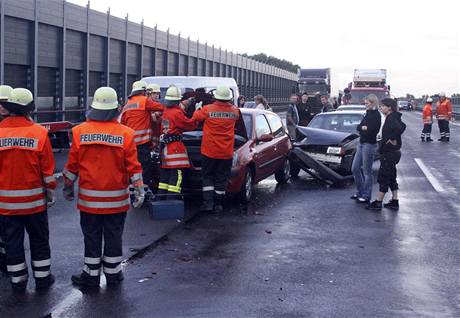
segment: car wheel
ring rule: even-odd
[[[290,172],[291,168],[290,169],[290,164],[289,160],[285,160],[284,164],[282,166],[279,170],[275,172],[275,179],[278,183],[285,184],[289,180],[290,176]]]
[[[253,193],[254,183],[253,176],[253,172],[251,168],[247,167],[245,176],[243,184],[241,190],[240,194],[240,198],[242,203],[248,203],[252,197]]]
[[[289,164],[290,168],[290,172],[289,173],[291,178],[297,178],[299,175],[301,169],[295,163],[291,162]]]

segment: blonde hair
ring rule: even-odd
[[[365,100],[369,102],[369,103],[372,107],[373,110],[378,109],[379,104],[379,100],[377,96],[374,94],[370,94],[366,96]]]

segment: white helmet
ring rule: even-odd
[[[161,91],[161,89],[159,85],[157,84],[151,83],[153,84],[148,84],[147,88],[145,89],[147,90],[154,93],[160,93]]]
[[[428,97],[426,101],[428,103],[432,103],[433,101],[434,100],[430,97]]]
[[[172,85],[167,89],[166,93],[165,100],[170,101],[179,101],[182,99],[182,95],[181,90],[176,86]]]
[[[2,102],[2,106],[11,113],[18,114],[22,115],[32,111],[35,109],[35,105],[33,101],[33,95],[30,90],[23,88],[18,88],[11,90],[7,102]]]
[[[0,85],[0,100],[8,100],[9,97],[13,89],[11,86],[7,85]]]
[[[95,91],[93,101],[91,105],[92,109],[103,110],[110,110],[117,109],[118,107],[118,103],[117,94],[115,90],[113,88],[109,87],[100,87]]]
[[[214,94],[215,99],[219,100],[228,101],[232,99],[232,93],[229,87],[227,86],[218,86],[214,92],[213,94]]]
[[[440,92],[439,95],[439,97],[446,97],[446,93],[444,92]]]
[[[140,80],[141,81],[135,81],[132,85],[132,89],[131,94],[142,91],[146,90],[148,84],[144,81]]]

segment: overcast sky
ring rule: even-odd
[[[152,27],[158,24],[159,29],[181,34],[224,49],[239,53],[264,53],[289,60],[304,68],[317,67],[331,67],[333,94],[345,87],[352,79],[354,68],[386,68],[388,72],[388,82],[391,86],[393,94],[399,96],[408,92],[418,95],[445,91],[449,94],[460,92],[460,3],[454,0],[430,0],[412,1],[398,0],[368,1],[354,0],[264,1],[234,0],[230,1],[194,0],[157,1],[147,0],[91,0],[91,8],[105,12],[110,5],[112,15],[124,18],[128,13],[130,21],[139,22],[144,19],[145,24]],[[87,0],[69,0],[74,3],[86,6]]]

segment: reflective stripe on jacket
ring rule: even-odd
[[[53,175],[55,163],[50,141],[47,134],[47,130],[43,127],[30,121],[24,117],[20,116],[12,116],[4,119],[0,124],[0,215],[24,215],[36,213],[46,210],[45,188],[55,189],[57,184]]]
[[[452,117],[452,106],[451,102],[447,99],[446,99],[442,102],[438,101],[437,103],[436,112],[437,118],[440,120],[450,120]]]
[[[206,106],[199,110],[196,110],[192,118],[200,122],[204,121],[203,133],[203,137],[201,145],[201,153],[209,158],[218,159],[230,159],[233,157],[234,149],[234,143],[235,125],[240,115],[240,113],[237,107],[227,102],[217,101],[212,104]]]
[[[151,141],[152,135],[152,112],[163,112],[163,105],[160,103],[152,100],[143,95],[136,95],[129,98],[127,103],[123,108],[120,120],[122,124],[129,127],[134,130],[135,137],[134,140],[137,146]]]
[[[193,120],[185,116],[185,113],[178,105],[170,107],[166,107],[163,113],[162,122],[162,130],[163,134],[180,136],[185,131],[190,131],[196,129],[197,123]],[[188,168],[191,166],[189,160],[186,147],[181,141],[174,141],[164,146],[161,156],[161,161],[162,163],[161,168],[171,169]]]
[[[432,115],[433,117],[432,109],[432,105],[430,104],[425,104],[424,108],[423,109],[422,115],[423,119],[423,123],[426,124],[431,124],[432,122]]]
[[[73,128],[73,140],[68,161],[63,172],[64,176],[74,182],[79,176],[79,196],[77,204],[78,209],[85,212],[97,214],[109,214],[123,212],[129,210],[129,198],[128,187],[130,182],[137,183],[142,183],[142,169],[137,157],[137,151],[134,139],[134,132],[129,128],[115,121],[106,122],[89,120],[84,123]]]

